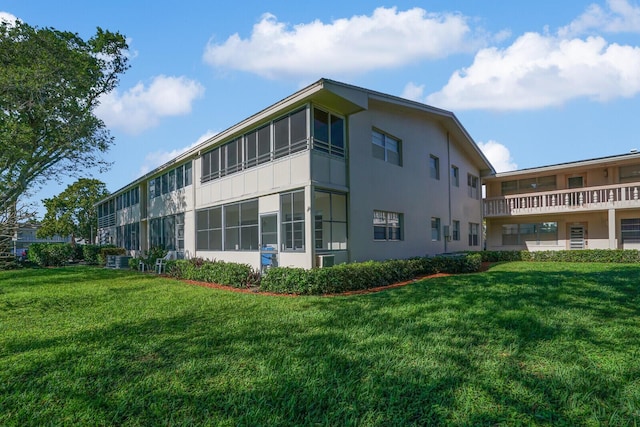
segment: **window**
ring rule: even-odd
[[[451,168],[451,181],[453,186],[458,187],[459,187],[459,168],[455,166],[452,165]]]
[[[474,176],[475,175],[468,174],[468,193],[469,197],[476,199],[480,198],[479,197],[479,181],[478,177]]]
[[[182,165],[177,168],[176,169],[176,189],[180,189],[184,187],[184,165]]]
[[[471,246],[479,246],[479,224],[477,223],[469,223],[469,240],[468,245]]]
[[[441,239],[441,226],[440,228],[441,223],[440,218],[435,217],[431,217],[431,240],[434,241],[440,241]]]
[[[156,197],[155,192],[155,181],[156,180],[152,179],[150,181],[149,179],[148,185],[149,199],[152,199]]]
[[[220,147],[218,147],[204,154],[201,159],[202,174],[201,181],[204,182],[220,178]]]
[[[315,150],[320,151],[341,157],[345,156],[344,137],[344,119],[340,117],[314,107],[314,121],[313,144]]]
[[[196,237],[196,246],[197,250],[205,250],[218,251],[222,250],[222,207],[216,207],[197,211],[196,218],[196,228],[197,232]]]
[[[453,219],[452,226],[452,240],[457,241],[461,240],[460,239],[460,221],[454,220]]]
[[[117,246],[124,248],[128,250],[139,250],[140,246],[139,241],[139,223],[133,223],[116,227],[116,242]]]
[[[622,166],[619,169],[619,178],[621,183],[640,181],[640,164],[634,164],[636,165]]]
[[[374,240],[385,241],[397,241],[402,240],[403,236],[402,229],[402,218],[403,214],[394,212],[374,211],[373,214],[373,222]]]
[[[161,193],[163,194],[167,194],[169,191],[168,178],[168,174],[166,173],[161,176]]]
[[[556,175],[549,175],[551,176],[546,176],[507,181],[501,182],[501,187],[502,195],[516,194],[519,193],[536,192],[547,191],[556,189]]]
[[[168,176],[169,192],[172,192],[176,190],[176,173],[175,169],[168,172]]]
[[[245,251],[255,251],[259,249],[258,244],[258,200],[252,200],[244,202],[227,205],[224,206],[224,246],[225,250],[237,251],[241,250]]]
[[[180,214],[178,215],[173,215],[151,219],[149,223],[149,231],[150,229],[149,238],[151,248],[158,247],[168,250],[176,250],[178,240],[176,230],[176,222],[178,221],[177,217],[182,216],[182,219],[184,214]],[[184,222],[183,219],[180,221]]]
[[[306,109],[302,109],[283,118],[277,120],[273,122],[274,134],[274,158],[279,158],[305,149],[307,145],[307,132]]]
[[[221,171],[221,175],[225,175],[230,174],[236,172],[241,169],[241,144],[239,144],[239,140],[234,140],[222,146],[226,161],[225,168]]]
[[[629,241],[638,242],[640,241],[640,218],[635,218],[631,219],[621,219],[621,233],[622,243],[629,242]]]
[[[372,133],[372,152],[374,157],[389,163],[401,166],[401,143],[399,140],[377,131],[373,130]]]
[[[440,169],[439,158],[433,155],[430,155],[429,161],[430,169],[430,177],[434,179],[439,180],[440,178]]]
[[[305,213],[304,190],[281,194],[280,199],[281,222],[282,244],[283,251],[304,251],[305,247]]]
[[[502,226],[502,246],[520,246],[529,244],[542,245],[557,245],[557,222],[545,222],[543,223],[506,224]]]
[[[192,185],[193,181],[192,176],[192,163],[190,160],[188,163],[184,164],[184,187]]]
[[[270,126],[268,125],[261,128],[257,131],[258,157],[258,164],[262,164],[271,160],[271,154],[272,150],[271,145],[271,137]]]
[[[314,192],[314,230],[315,248],[322,250],[347,250],[347,219],[346,194],[318,190]]]

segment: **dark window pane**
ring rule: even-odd
[[[329,114],[321,110],[314,109],[314,138],[317,140],[328,143],[329,141]]]
[[[184,175],[185,179],[184,180],[185,184],[183,185],[188,186],[192,184],[192,164],[193,163],[189,162],[184,165]]]
[[[289,138],[289,119],[290,118],[286,117],[281,119],[274,122],[274,150],[275,158],[278,158],[288,154]]]
[[[344,150],[344,121],[342,118],[331,115],[331,143],[332,147],[337,147]]]
[[[240,226],[240,204],[231,204],[233,205],[228,205],[224,207],[225,213],[225,227]]]

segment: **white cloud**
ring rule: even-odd
[[[96,110],[96,114],[103,119],[107,126],[120,129],[131,134],[137,134],[147,129],[157,125],[162,117],[190,114],[193,101],[204,94],[204,88],[200,83],[182,76],[176,77],[160,75],[153,78],[153,79],[147,88],[142,81],[121,95],[117,90],[100,98],[100,104]]]
[[[210,138],[216,135],[218,133],[208,130],[205,134],[201,135],[195,142],[185,147],[168,151],[159,151],[151,152],[146,155],[138,175],[141,176],[173,159],[183,153],[195,147]]]
[[[536,33],[526,33],[505,49],[493,47],[479,50],[471,67],[454,72],[445,87],[426,98],[428,103],[450,109],[477,109],[510,110],[533,109],[560,105],[575,98],[587,98],[599,101],[605,101],[618,97],[632,97],[640,92],[640,47],[609,44],[601,37],[590,37],[586,39],[567,39]]]
[[[478,142],[477,144],[497,172],[503,172],[515,170],[517,169],[517,165],[514,161],[508,148],[502,144],[493,140],[489,140],[487,143]]]
[[[7,12],[0,11],[0,22],[5,22],[9,24],[9,26],[11,26],[15,25],[16,21],[18,21],[17,17]]]
[[[424,95],[424,91],[425,85],[419,85],[412,83],[414,82],[410,82],[406,84],[406,85],[401,95],[401,97],[411,100],[416,101],[421,101]]]
[[[594,31],[601,31],[613,33],[627,32],[634,33],[640,33],[640,6],[631,5],[628,0],[607,0],[608,9],[604,9],[596,4],[589,5],[584,13],[568,25],[559,29],[558,35],[562,37],[570,37],[580,35]]]
[[[222,43],[209,42],[203,55],[204,61],[213,66],[251,72],[268,78],[315,77],[319,75],[354,74],[382,68],[395,68],[424,59],[441,58],[455,53],[472,51],[481,41],[471,39],[466,17],[455,14],[441,14],[429,13],[420,7],[398,12],[396,8],[379,7],[369,16],[354,16],[350,18],[335,20],[328,24],[318,21],[291,26],[278,20],[274,15],[265,14],[254,27],[249,38],[243,39],[236,33]]]

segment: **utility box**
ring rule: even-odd
[[[332,254],[324,254],[322,255],[317,255],[316,258],[316,267],[321,268],[330,267],[334,265],[334,255]]]

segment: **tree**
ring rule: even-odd
[[[90,242],[96,230],[97,216],[95,204],[106,197],[109,193],[104,182],[96,179],[81,178],[69,186],[60,194],[51,198],[42,200],[47,210],[36,235],[42,238],[51,237],[55,235],[66,236],[72,235],[72,244],[78,237]]]
[[[128,69],[127,46],[124,36],[97,28],[96,34],[86,41],[76,34],[53,29],[32,27],[22,22],[9,23],[1,21],[0,29],[0,213],[8,212],[16,206],[20,197],[47,181],[70,175],[77,175],[80,171],[97,167],[103,170],[109,165],[101,156],[114,142],[103,121],[93,114],[101,96],[110,92],[117,86],[120,75]],[[4,228],[12,229],[16,224],[0,223],[0,235]],[[15,214],[5,216],[14,219]],[[7,249],[0,247],[0,253]]]

